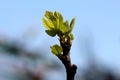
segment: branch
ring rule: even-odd
[[[74,80],[75,72],[76,74],[77,66],[75,64],[71,65],[71,60],[70,53],[71,45],[70,40],[67,40],[67,42],[65,44],[62,40],[62,38],[60,38],[60,43],[62,47],[63,51],[63,53],[60,57],[59,55],[58,57],[64,65],[66,70],[67,80]]]
[[[66,70],[67,80],[74,80],[75,72],[76,74],[77,66],[75,64],[71,65],[70,51],[71,47],[72,41],[74,38],[73,33],[72,35],[72,31],[74,27],[75,22],[75,18],[72,19],[70,23],[70,25],[68,21],[69,20],[64,21],[63,17],[59,12],[55,11],[56,12],[46,11],[45,16],[45,18],[43,18],[43,23],[45,27],[46,28],[47,28],[46,32],[49,36],[53,37],[57,35],[60,39],[59,38],[60,44],[62,46],[56,45],[58,44],[51,46],[51,52],[59,58],[64,65]]]

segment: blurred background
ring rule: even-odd
[[[57,37],[53,38],[49,36],[45,33],[45,29],[42,24],[42,19],[46,10],[57,11],[61,12],[64,17],[64,20],[70,20],[74,17],[76,17],[76,23],[73,32],[75,38],[72,45],[71,52],[71,58],[72,62],[78,66],[77,72],[74,80],[120,80],[120,24],[120,1],[118,0],[62,0],[51,0],[53,1],[47,0],[0,0],[0,80],[65,80],[66,73],[64,67],[57,57],[51,54],[50,46],[54,44],[59,43]]]

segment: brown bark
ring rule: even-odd
[[[62,47],[63,51],[63,52],[62,56],[58,56],[59,59],[61,60],[65,67],[66,71],[66,77],[67,79],[65,80],[74,80],[75,72],[76,74],[77,66],[75,64],[71,65],[71,61],[70,54],[71,44],[69,40],[65,43],[63,43],[63,42],[60,38],[60,43]]]

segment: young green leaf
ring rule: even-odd
[[[77,19],[73,18],[70,24],[70,31],[71,33],[74,27],[75,21]]]
[[[49,11],[46,11],[45,13],[45,17],[49,19],[52,17],[53,17],[53,12]]]
[[[43,23],[45,27],[46,29],[47,27],[46,33],[50,36],[54,37],[54,36],[62,34],[62,35],[66,35],[72,40],[73,40],[73,36],[72,33],[71,33],[75,23],[75,19],[74,17],[69,25],[69,23],[67,19],[64,23],[63,17],[59,12],[55,11],[56,12],[46,11],[45,16],[45,18],[43,18]]]
[[[54,26],[55,29],[57,26],[56,18],[54,16],[49,19],[52,23]]]
[[[69,23],[67,19],[64,23],[65,26],[69,27]]]
[[[57,17],[56,22],[57,25],[56,28],[59,29],[60,27],[59,19]]]
[[[63,17],[59,12],[59,18],[60,24],[64,24],[63,23]],[[62,25],[60,25],[60,26],[61,26]]]
[[[74,37],[72,33],[71,33],[68,35],[71,41],[72,39],[73,41]]]
[[[58,18],[59,18],[59,15],[57,11],[55,11],[54,14],[55,17]]]
[[[45,30],[48,35],[52,37],[56,36],[57,32],[57,31],[53,29],[54,30]]]
[[[60,29],[60,28],[63,24],[63,17],[59,12],[55,11],[54,14],[55,19],[56,17],[57,28]]]
[[[52,46],[51,47],[51,51],[54,55],[59,56],[60,56],[63,51],[61,46],[60,46],[56,44]]]
[[[49,30],[52,28],[54,28],[54,26],[52,22],[50,20],[43,18],[42,21],[43,21],[43,25]]]
[[[62,33],[66,33],[69,29],[67,26],[63,25],[61,27],[60,25],[60,30]]]
[[[55,17],[59,19],[60,22],[63,22],[63,17],[59,12],[55,11],[54,14]]]

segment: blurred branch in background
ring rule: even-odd
[[[114,69],[107,65],[102,62],[102,60],[98,60],[100,59],[96,56],[95,52],[93,35],[89,34],[89,36],[84,36],[80,39],[82,39],[80,43],[81,45],[80,49],[81,47],[83,51],[82,51],[83,53],[81,54],[85,54],[82,56],[84,56],[85,64],[86,64],[84,68],[79,67],[78,72],[76,76],[76,80],[120,80],[120,75],[118,70],[116,69]]]
[[[49,79],[45,77],[49,74],[50,71],[51,73],[52,69],[56,70],[60,70],[61,69],[61,65],[55,60],[53,59],[50,61],[49,55],[48,57],[46,51],[42,51],[45,49],[36,48],[39,50],[29,49],[29,47],[25,44],[26,40],[25,43],[23,39],[23,41],[13,40],[5,38],[2,38],[1,36],[0,41],[0,66],[1,64],[0,71],[0,80],[50,80],[50,77]],[[32,35],[34,38],[34,34],[33,36],[31,32],[29,35],[29,30],[26,34],[28,34],[23,36],[26,37],[24,36],[28,37],[27,36],[30,38]],[[34,30],[33,34],[35,32]],[[32,31],[31,29],[30,31]]]

